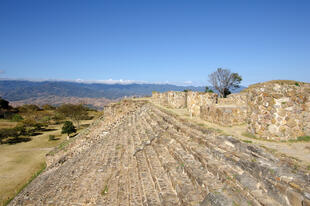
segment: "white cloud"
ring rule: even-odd
[[[125,80],[121,79],[117,80],[110,79],[104,80],[90,80],[76,79],[75,82],[84,83],[94,83],[111,84],[134,84],[134,83],[138,84],[149,83],[145,81],[129,80]],[[72,80],[68,80],[66,81],[70,81]]]
[[[190,85],[194,83],[191,81],[185,81],[184,84],[187,84]]]

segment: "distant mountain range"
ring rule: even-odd
[[[142,96],[151,96],[152,91],[164,92],[169,91],[181,91],[185,90],[200,91],[204,91],[205,87],[183,86],[178,86],[170,84],[113,84],[91,83],[85,83],[61,81],[43,81],[39,82],[35,81],[13,80],[0,80],[0,96],[13,104],[18,105],[25,103],[32,103],[41,104],[45,103],[54,104],[59,104],[63,102],[75,103],[79,101],[86,102],[87,104],[94,105],[96,101],[103,103],[95,107],[101,107],[105,104],[124,97],[135,96],[141,97]],[[241,87],[238,91],[245,87]]]

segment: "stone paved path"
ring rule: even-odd
[[[273,205],[310,205],[310,176],[304,172],[295,170],[263,149],[241,142],[229,136],[222,136],[213,131],[202,128],[197,125],[182,120],[147,102],[141,101],[127,101],[112,106],[107,111],[103,120],[97,126],[91,127],[88,135],[78,137],[66,151],[59,152],[50,163],[48,168],[25,188],[9,205],[139,205],[143,206],[164,205],[170,206],[185,205]]]

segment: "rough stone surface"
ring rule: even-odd
[[[156,91],[152,92],[152,100],[153,102],[164,106],[168,106],[168,95],[167,95],[168,93],[167,92],[165,93],[154,92]]]
[[[182,108],[186,108],[187,103],[186,102],[186,93],[184,92],[179,92],[169,91],[168,93],[167,91],[168,105],[169,107],[174,108],[178,108],[176,109]]]
[[[209,105],[207,106],[201,106],[200,109],[201,109],[200,116],[203,119],[210,122],[218,124],[224,126],[229,126],[240,125],[246,123],[247,117],[247,106],[233,105]]]
[[[228,98],[218,98],[218,104],[223,105],[246,105],[247,103],[247,93],[234,93],[236,94],[231,94],[226,97]]]
[[[302,83],[295,83],[268,82],[270,83],[261,84],[248,90],[248,131],[254,134],[257,134],[261,137],[268,139],[281,140],[285,140],[294,139],[299,136],[310,135],[310,84]]]
[[[192,116],[200,116],[200,107],[203,105],[212,105],[217,103],[218,95],[213,93],[204,93],[188,91],[187,93],[186,91],[187,97],[187,106],[186,106],[188,110]]]
[[[230,136],[220,135],[213,130],[200,127],[145,101],[123,101],[107,107],[104,116],[91,126],[88,131],[80,135],[66,147],[62,150],[49,155],[49,165],[44,172],[35,179],[17,195],[9,205],[139,205],[143,206],[152,205],[169,205],[173,206],[184,205],[248,205],[287,206],[295,204],[307,205],[309,201],[310,187],[310,178],[308,174],[296,170],[263,149],[240,141]]]

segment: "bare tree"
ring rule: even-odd
[[[215,90],[216,90],[219,92],[220,96],[225,98],[227,95],[231,93],[231,89],[239,88],[242,80],[242,77],[237,73],[231,73],[231,71],[227,69],[218,68],[217,70],[209,75],[209,82],[211,83]]]

